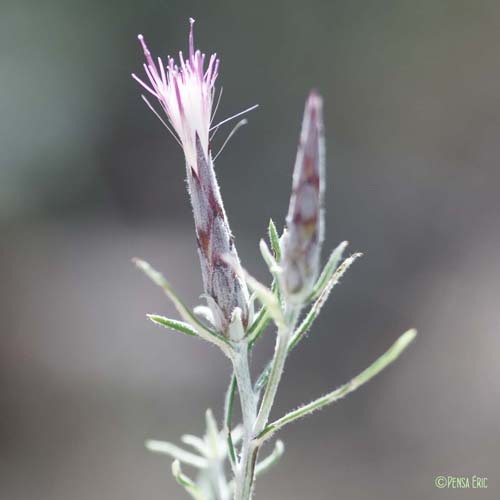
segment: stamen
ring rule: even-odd
[[[193,26],[195,22],[194,18],[189,18],[190,27],[189,42],[189,54],[190,60],[193,60],[194,56],[194,43]]]
[[[167,86],[167,82],[166,77],[164,66],[161,58],[159,57],[158,56],[158,60],[160,68],[161,74],[161,78],[164,88],[163,90],[165,90]]]
[[[152,94],[159,99],[160,99],[160,96],[152,89],[147,85],[139,78],[133,73],[130,75],[142,86]]]
[[[167,124],[161,117],[159,114],[150,103],[144,95],[141,95],[141,97],[149,108],[155,115],[170,133],[174,138],[180,147],[182,148],[182,145],[175,133],[173,132]]]
[[[144,54],[148,63],[148,65],[153,66],[154,64],[151,55],[150,51],[148,49],[143,36],[142,34],[139,34],[138,37],[139,40],[143,49]]]
[[[238,122],[231,131],[219,150],[218,152],[213,159],[214,162],[222,152],[229,141],[239,128],[247,124],[248,120],[245,118]]]
[[[211,124],[213,120],[218,109],[221,99],[223,91],[223,87],[221,87],[217,101],[210,121]]]
[[[229,121],[237,117],[242,115],[255,109],[260,105],[257,104],[255,105],[250,107],[220,122],[216,125],[212,127],[209,129],[210,131],[219,127]]]

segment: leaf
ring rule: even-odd
[[[192,336],[198,336],[198,332],[190,325],[187,323],[162,316],[153,314],[147,314],[147,317],[154,323],[166,328],[172,329],[185,334]]]
[[[276,440],[275,447],[272,453],[256,465],[255,471],[255,475],[258,476],[263,473],[266,472],[278,462],[283,455],[285,450],[284,443],[280,440]]]
[[[199,437],[190,434],[186,434],[181,436],[181,441],[186,444],[192,447],[201,455],[205,457],[208,456],[208,452],[205,441]]]
[[[226,395],[225,400],[224,411],[225,417],[224,419],[225,431],[227,434],[227,439],[228,453],[231,465],[234,469],[236,465],[236,455],[232,433],[232,424],[234,401],[237,385],[236,377],[233,373]]]
[[[284,326],[285,322],[281,308],[280,302],[274,293],[269,289],[253,278],[254,277],[247,276],[247,282],[250,287],[254,290],[259,300],[266,309],[269,314],[279,327]]]
[[[177,295],[170,284],[163,275],[154,269],[150,264],[143,260],[136,258],[133,261],[139,269],[143,271],[155,284],[162,288],[165,293],[172,302],[181,316],[183,320],[190,324],[197,332],[200,337],[208,341],[217,345],[226,355],[230,356],[231,351],[231,347],[228,341],[223,336],[204,325],[188,307],[183,302]]]
[[[361,256],[361,253],[357,253],[345,259],[342,263],[329,278],[328,282],[324,285],[320,294],[299,326],[294,333],[289,344],[289,352],[293,349],[308,331],[315,320],[318,316],[322,308],[329,296],[332,290],[355,260]]]
[[[149,440],[145,442],[146,448],[150,451],[155,453],[164,454],[182,462],[200,469],[206,468],[208,464],[207,460],[204,458],[187,451],[171,443],[157,440]]]
[[[260,393],[260,392],[264,386],[265,387],[269,378],[269,377],[271,370],[272,364],[273,363],[269,362],[264,369],[256,381],[254,389],[256,393]]]
[[[344,260],[341,266],[331,275],[329,280],[323,287],[322,292],[308,312],[297,329],[294,332],[289,342],[288,349],[288,353],[291,352],[306,334],[319,314],[321,309],[326,301],[332,289],[354,261],[354,260],[363,254],[358,253]],[[259,392],[262,388],[266,386],[271,370],[271,363],[268,363],[258,378],[255,384],[255,391]]]
[[[269,438],[274,433],[286,425],[325,407],[326,406],[335,402],[352,392],[373,378],[385,368],[396,360],[411,343],[415,338],[417,334],[416,330],[412,329],[406,332],[383,354],[378,359],[362,372],[352,379],[352,380],[326,395],[317,399],[290,412],[286,415],[268,425],[255,439],[262,441]]]
[[[281,254],[280,239],[275,225],[272,219],[270,219],[268,229],[268,235],[272,250],[273,250],[275,259],[278,264],[281,260]]]
[[[344,251],[348,244],[348,241],[342,241],[332,252],[328,260],[315,284],[311,293],[308,300],[311,301],[315,300],[321,293],[335,271],[342,257]]]
[[[269,269],[269,270],[276,279],[281,269],[268,247],[265,241],[262,238],[259,243],[259,247],[261,252],[261,254]]]
[[[174,477],[178,484],[184,488],[195,500],[206,500],[202,492],[192,479],[191,479],[182,472],[179,460],[175,460],[172,464],[172,473]]]
[[[262,333],[268,324],[271,318],[265,307],[262,307],[257,314],[252,324],[247,332],[247,335],[249,343],[249,347],[251,348],[255,342]]]
[[[217,457],[219,454],[219,433],[216,422],[211,409],[207,409],[205,413],[206,427],[206,440],[212,457]]]

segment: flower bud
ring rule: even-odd
[[[290,300],[300,302],[310,293],[318,274],[321,248],[324,230],[323,212],[324,170],[324,140],[322,114],[322,99],[314,90],[308,97],[305,108],[299,145],[294,170],[292,192],[286,223],[287,229],[282,242],[283,250],[282,266],[283,270],[281,282],[283,290]]]

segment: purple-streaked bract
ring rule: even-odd
[[[323,211],[323,200],[325,168],[324,138],[322,110],[322,99],[318,93],[312,91],[307,100],[305,108],[299,145],[294,169],[292,193],[287,218],[287,230],[283,243],[283,263],[282,283],[285,291],[290,298],[296,297],[299,301],[309,293],[318,275],[321,248],[324,230]]]

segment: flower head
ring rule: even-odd
[[[219,60],[213,53],[208,60],[208,66],[204,69],[206,56],[194,48],[194,38],[193,31],[194,19],[190,18],[189,49],[189,57],[185,60],[182,51],[179,52],[179,65],[175,64],[174,58],[168,57],[166,68],[159,56],[156,64],[141,34],[138,37],[143,49],[146,60],[144,64],[144,69],[149,80],[149,85],[134,74],[131,75],[150,93],[157,98],[171,125],[184,151],[186,160],[190,167],[197,171],[197,160],[196,137],[198,136],[204,152],[208,158],[209,146],[209,138],[215,90],[215,82],[218,75]],[[143,97],[149,106],[154,110],[147,100]]]
[[[205,55],[194,48],[193,24],[194,20],[190,18],[189,57],[185,60],[181,51],[179,55],[179,67],[169,56],[166,68],[160,59],[156,65],[141,34],[139,38],[146,58],[144,68],[150,83],[143,82],[136,75],[132,75],[146,90],[156,97],[167,117],[171,127],[164,121],[145,97],[143,99],[179,142],[184,152],[186,163],[188,190],[192,206],[205,295],[212,317],[212,323],[220,333],[231,336],[231,324],[238,320],[244,329],[250,324],[252,309],[246,284],[223,258],[229,256],[239,264],[237,252],[224,208],[210,153],[210,130],[235,117],[224,120],[214,127],[211,127],[215,83],[218,73],[219,61],[215,54],[211,55],[205,70]],[[236,115],[249,111],[252,107]]]
[[[282,278],[284,290],[290,298],[295,298],[299,300],[309,293],[318,273],[319,264],[324,228],[323,216],[324,166],[324,143],[322,113],[322,99],[314,90],[308,97],[305,108],[300,139],[294,171],[292,192],[287,219],[287,230],[283,243],[283,273]]]

